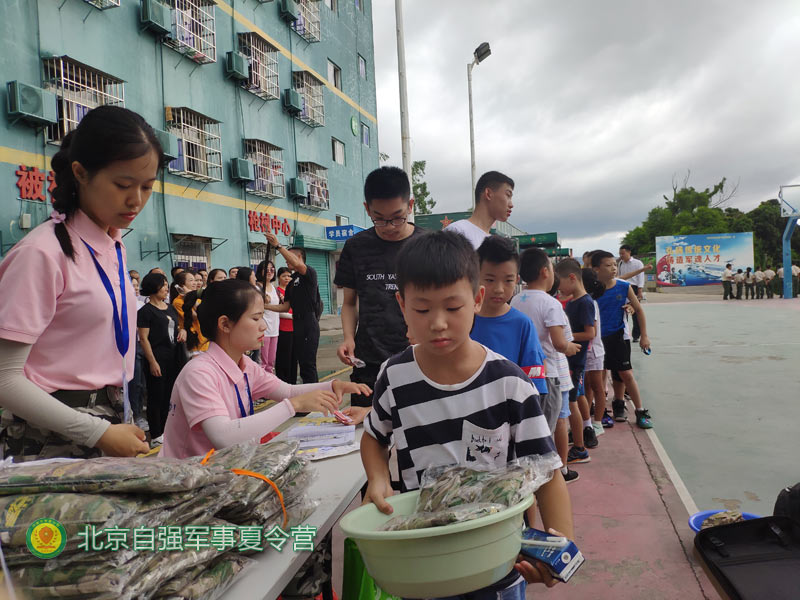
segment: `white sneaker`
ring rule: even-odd
[[[140,417],[140,418],[136,419],[135,423],[142,431],[147,432],[149,431],[149,425],[146,419]]]
[[[159,445],[163,445],[164,438],[163,434],[157,438],[151,440],[150,444],[152,448]]]
[[[592,424],[594,430],[596,435],[599,436],[604,434],[605,430],[600,422],[593,421]]]

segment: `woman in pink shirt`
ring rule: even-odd
[[[260,291],[246,281],[227,280],[208,285],[197,313],[201,330],[211,341],[208,351],[192,359],[180,373],[173,389],[161,455],[180,458],[205,454],[212,448],[221,448],[250,440],[256,441],[298,412],[322,411],[326,415],[337,409],[344,393],[369,395],[371,391],[366,385],[339,381],[301,385],[288,385],[255,363],[245,353],[261,346],[266,328],[263,318],[264,302]],[[258,413],[254,412],[254,400],[265,397],[280,400],[279,404]]]
[[[0,405],[4,408],[0,421],[0,442],[4,455],[21,461],[55,457],[132,456],[148,450],[144,433],[133,424],[123,388],[134,372],[136,324],[136,297],[127,272],[121,230],[128,228],[147,203],[165,155],[152,129],[138,114],[120,107],[102,106],[87,113],[75,130],[67,134],[51,162],[56,182],[52,218],[34,229],[8,253],[0,266]]]

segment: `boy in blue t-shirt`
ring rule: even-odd
[[[592,296],[599,297],[604,291],[604,286],[599,282],[591,269],[583,269],[575,259],[561,260],[554,268],[559,280],[559,290],[565,296],[570,298],[565,307],[565,312],[570,323],[574,341],[582,347],[577,353],[567,358],[570,374],[574,388],[570,392],[570,427],[572,431],[574,443],[567,456],[568,463],[590,462],[590,458],[587,449],[596,447],[598,443],[591,421],[589,406],[585,393],[585,372],[588,351],[596,336],[595,315],[595,307]],[[592,295],[587,293],[591,289]]]
[[[495,235],[486,238],[477,250],[480,264],[480,282],[486,290],[484,300],[480,312],[476,315],[470,337],[517,364],[528,376],[541,396],[547,395],[547,384],[544,353],[538,338],[537,330],[528,316],[509,305],[519,279],[519,255],[512,240]]]
[[[592,266],[600,282],[605,285],[606,291],[596,300],[600,309],[602,339],[605,350],[604,367],[612,372],[614,395],[612,406],[615,421],[626,422],[624,392],[627,391],[635,407],[637,425],[641,428],[648,429],[653,427],[648,410],[643,408],[638,386],[633,374],[630,358],[631,352],[630,340],[625,340],[624,306],[630,302],[639,322],[641,334],[639,342],[641,348],[645,350],[650,348],[644,311],[630,285],[627,281],[616,279],[617,267],[614,257],[610,252],[598,251],[592,255]]]

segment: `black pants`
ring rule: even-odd
[[[762,281],[755,283],[756,287],[756,295],[757,299],[762,299],[764,298],[765,290],[765,285],[763,281]]]
[[[767,282],[765,280],[765,285],[766,297],[769,299],[773,298],[774,294],[774,282],[775,281],[771,280]]]
[[[320,336],[319,323],[312,312],[301,317],[296,314],[294,316],[294,328],[293,343],[299,366],[300,376],[304,384],[317,383],[318,379],[316,360]]]
[[[147,407],[146,411],[150,434],[152,439],[159,437],[163,434],[169,410],[170,399],[177,373],[174,360],[158,360],[161,371],[161,377],[156,377],[151,374],[149,364],[143,364],[147,387]]]
[[[632,337],[634,341],[638,341],[640,337],[640,328],[637,316],[635,313],[632,316],[633,324]],[[638,297],[639,287],[632,284],[631,287],[634,293]]]
[[[756,294],[755,293],[755,287],[754,289],[755,284],[751,283],[746,283],[745,286],[745,293],[746,299],[755,299]]]
[[[293,343],[293,331],[279,331],[275,363],[275,374],[283,381],[292,385],[297,383],[298,362]]]
[[[736,299],[742,299],[742,293],[743,283],[741,282],[737,282],[736,285]]]
[[[722,281],[723,291],[723,301],[733,297],[732,290],[732,285],[730,281]]]

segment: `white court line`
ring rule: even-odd
[[[796,345],[800,345],[800,342],[779,342],[777,343],[764,343],[722,344],[700,345],[671,345],[657,346],[658,349],[665,348],[665,349],[674,348],[725,348],[729,347],[738,348],[748,348],[754,346],[775,346]]]
[[[699,511],[697,506],[682,479],[678,473],[656,433],[653,429],[647,429],[646,433],[650,439],[665,469],[689,515],[693,515]]]

